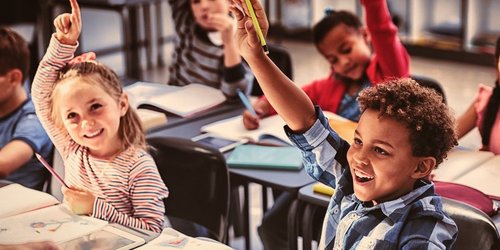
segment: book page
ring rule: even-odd
[[[144,109],[140,108],[142,109],[137,109],[136,111],[141,121],[143,128],[143,130],[147,130],[158,126],[167,124],[167,118],[165,114],[161,112],[156,111],[147,109]]]
[[[156,106],[167,111],[183,117],[187,117],[215,106],[224,102],[226,99],[222,92],[218,89],[199,84],[189,84],[175,91],[162,95],[157,95],[152,97],[144,103]]]
[[[277,138],[290,144],[292,144],[284,131],[283,127],[286,123],[277,115],[267,117],[261,120],[259,128],[255,130],[247,130],[243,124],[242,115],[226,119],[206,125],[201,128],[201,132],[206,132],[215,134],[219,135],[223,137],[234,139],[246,138],[256,143],[262,136],[267,135],[271,135]]]
[[[60,243],[86,235],[98,230],[106,225],[107,221],[100,220],[95,218],[84,216],[80,216],[73,214],[65,205],[61,204],[56,206],[52,206],[17,215],[2,219],[0,219],[0,243],[7,244],[16,244],[31,241],[37,241],[50,240],[56,243]]]
[[[161,234],[155,239],[143,246],[136,249],[139,250],[154,250],[158,249],[173,250],[185,249],[194,250],[231,250],[232,248],[228,246],[214,240],[206,238],[194,238],[183,234],[171,228],[164,228]]]
[[[156,83],[142,82],[137,82],[125,87],[124,89],[129,95],[134,103],[141,103],[146,100],[153,96],[161,95],[169,93],[180,89],[180,87],[163,84]]]
[[[19,184],[14,183],[0,188],[0,195],[2,203],[0,207],[0,218],[3,218],[26,212],[37,209],[53,205],[60,202],[54,197],[47,193],[25,187]]]
[[[226,98],[220,90],[205,85],[193,83],[182,87],[151,83],[142,82],[138,82],[124,88],[130,96],[130,99],[133,106],[138,107],[143,104],[151,105],[182,117],[187,117],[208,109],[224,102]]]

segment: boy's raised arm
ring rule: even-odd
[[[244,0],[232,0],[231,12],[235,15],[237,22],[236,40],[240,53],[248,63],[258,81],[260,86],[270,103],[293,131],[298,132],[303,132],[310,128],[316,120],[316,116],[313,104],[307,95],[286,76],[279,69],[264,52],[252,22]],[[252,4],[263,34],[266,36],[269,26],[265,12],[259,0],[250,0]],[[235,5],[239,6],[245,13],[241,12],[240,8],[236,7]]]

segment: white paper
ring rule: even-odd
[[[0,243],[5,244],[16,244],[31,241],[38,241],[49,240],[58,243],[63,242],[86,235],[103,227],[107,224],[107,221],[101,220],[94,218],[83,216],[79,216],[72,213],[66,206],[62,205],[53,206],[29,212],[6,218],[0,220]]]
[[[222,103],[226,100],[224,95],[220,90],[205,85],[193,83],[182,87],[171,86],[167,85],[150,83],[139,82],[124,88],[131,96],[131,102],[137,107],[142,104],[149,104],[164,110],[183,117],[187,117],[199,112],[203,111]]]
[[[237,139],[245,138],[250,140],[256,142],[264,135],[270,135],[288,143],[291,143],[284,131],[283,127],[285,123],[280,116],[276,115],[265,118],[261,120],[259,124],[259,128],[255,130],[248,130],[244,127],[243,122],[241,114],[240,116],[233,117],[209,124],[201,128],[201,132],[204,132],[216,134],[226,138]]]
[[[47,193],[25,187],[19,184],[10,184],[1,188],[0,189],[0,195],[2,203],[0,207],[0,218],[4,218],[33,210],[44,207],[51,206],[60,202],[54,197]]]
[[[213,240],[209,239],[203,239],[190,237],[183,234],[171,228],[165,228],[159,236],[155,239],[145,245],[141,247],[137,248],[137,250],[155,250],[159,249],[172,250],[184,249],[195,250],[229,250],[234,249],[228,246]]]

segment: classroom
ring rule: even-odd
[[[11,204],[0,209],[0,249],[40,249],[36,242],[47,243],[47,249],[77,249],[87,244],[98,249],[388,249],[426,247],[434,249],[500,249],[500,139],[500,102],[492,97],[500,98],[500,22],[494,13],[500,11],[500,0],[180,0],[26,0],[0,2],[0,88],[6,88],[12,72],[4,57],[6,28],[20,35],[29,49],[29,70],[21,71],[18,105],[30,104],[30,115],[38,116],[37,126],[46,130],[43,140],[51,146],[35,146],[31,139],[8,134],[18,126],[8,121],[19,108],[8,106],[6,96],[0,95],[0,158],[14,152],[11,142],[19,142],[32,156],[17,154],[39,170],[44,182],[31,187],[17,181],[25,164],[8,157],[19,169],[12,169],[5,160],[0,160],[0,201]],[[428,141],[427,151],[415,152],[422,140],[415,139],[425,122],[415,125],[391,113],[391,107],[370,106],[380,91],[369,97],[365,90],[398,91],[379,83],[402,85],[409,83],[433,93],[422,106],[431,126],[452,126],[449,142]],[[421,224],[420,241],[410,242],[411,229],[403,229],[396,240],[389,238],[388,220],[394,220],[389,203],[397,201],[403,203],[423,187],[431,187],[415,203],[431,202],[437,226]],[[393,178],[416,182],[402,184],[386,195],[363,201],[363,190],[376,180],[391,175],[380,165],[418,162],[417,166],[432,164],[421,178],[393,174]],[[391,157],[403,154],[405,148],[375,141],[373,152],[385,151],[377,157],[361,149],[363,144],[372,145],[368,135],[385,132],[388,137],[397,135],[402,126],[412,159],[390,161]],[[362,124],[372,120],[387,125],[386,120],[396,122],[391,134],[375,125],[369,133]],[[314,121],[294,121],[290,109],[298,116],[314,111]],[[321,164],[329,146],[336,155],[324,168]],[[372,210],[381,207],[378,212],[387,218],[374,226]],[[411,110],[417,99],[407,98],[407,104],[395,113]],[[124,130],[123,119],[138,123]],[[381,117],[368,117],[369,111],[379,110]],[[94,107],[110,117],[97,118]],[[343,184],[345,175],[350,178],[346,195]],[[42,165],[43,158],[55,174],[49,173]],[[366,228],[360,231],[360,216],[365,218]],[[90,105],[89,112],[74,105]],[[81,130],[67,124],[81,122]],[[311,101],[300,103],[300,94]],[[318,142],[320,123],[323,143]],[[337,138],[341,143],[324,146]],[[60,99],[61,108],[56,107],[55,97]],[[408,113],[411,120],[421,114]],[[430,150],[438,150],[436,154],[424,155]],[[26,219],[26,212],[38,219]]]

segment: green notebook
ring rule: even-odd
[[[228,166],[232,168],[247,168],[270,169],[293,170],[299,170],[303,167],[302,155],[299,149],[295,147],[279,147],[255,145],[238,145],[227,159]]]

